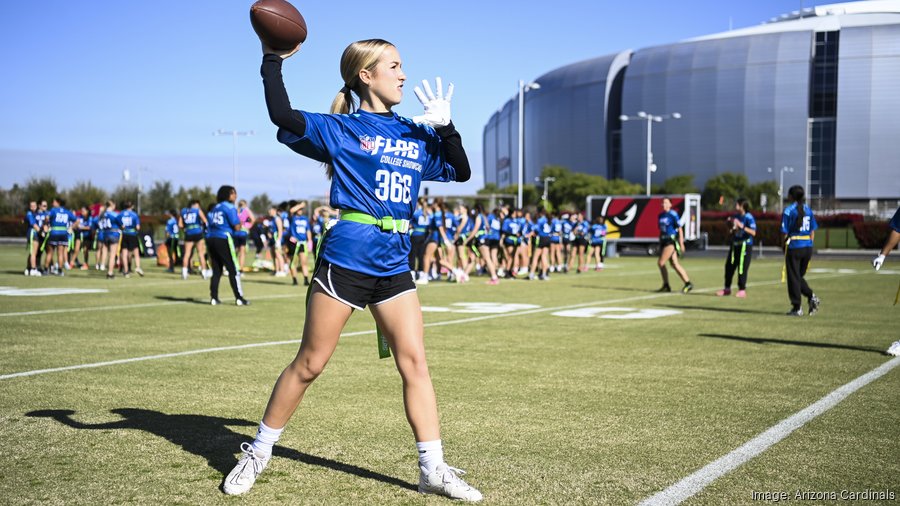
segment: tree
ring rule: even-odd
[[[166,180],[164,181],[155,181],[153,187],[145,194],[145,198],[142,203],[143,212],[150,214],[163,214],[168,210],[177,208],[172,181]]]
[[[705,209],[728,209],[738,197],[747,195],[749,187],[749,182],[745,174],[724,172],[706,181],[706,185],[702,194],[702,204]]]
[[[35,201],[39,202],[45,200],[49,203],[60,194],[55,179],[51,177],[36,178],[32,176],[26,183],[24,191],[26,201]]]
[[[481,195],[502,194],[518,196],[518,185],[514,184],[503,188],[498,188],[496,184],[492,183],[487,183],[483,189],[477,191],[477,194]],[[539,203],[541,195],[534,184],[525,184],[523,187],[523,206],[536,205]]]
[[[778,183],[773,180],[752,184],[747,191],[746,197],[754,209],[762,209],[761,198],[762,194],[766,196],[766,206],[767,210],[774,210],[776,213],[778,209]]]
[[[121,183],[110,195],[110,200],[113,200],[119,210],[123,209],[126,202],[130,202],[136,206],[138,192],[138,188],[136,184],[128,183]]]
[[[77,209],[81,207],[103,202],[108,199],[106,191],[101,188],[95,186],[89,181],[79,181],[73,187],[66,191],[67,205],[70,209]]]
[[[25,212],[27,205],[25,198],[25,190],[16,183],[8,190],[0,188],[0,216],[19,215]]]
[[[271,207],[272,207],[273,203],[267,193],[263,193],[253,197],[250,201],[249,204],[250,209],[257,215],[262,215],[266,214]],[[315,208],[310,206],[310,210]]]
[[[210,204],[215,204],[215,195],[209,185],[202,188],[196,186],[187,188],[180,186],[175,195],[175,204],[178,206],[185,207],[189,206],[190,202],[195,199],[200,201],[201,208],[206,210]]]
[[[699,189],[695,186],[693,180],[695,175],[691,174],[684,174],[682,175],[674,176],[664,181],[662,185],[653,185],[652,189],[652,193],[657,194],[674,194],[699,193]]]

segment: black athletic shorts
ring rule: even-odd
[[[582,236],[579,236],[575,238],[574,243],[576,246],[587,246],[588,242],[586,238]]]
[[[497,249],[499,248],[500,240],[498,239],[485,239],[484,244],[490,249]]]
[[[120,234],[110,235],[112,234],[107,233],[105,236],[103,243],[107,245],[107,246],[116,245],[118,246],[120,241]]]
[[[186,243],[191,242],[196,243],[201,241],[204,239],[204,235],[201,233],[196,234],[186,235],[184,241]]]
[[[289,258],[293,258],[296,253],[306,253],[307,249],[307,245],[306,242],[299,242],[299,248],[298,246],[298,242],[292,239],[286,243],[287,254]]]
[[[122,238],[122,249],[125,250],[131,251],[131,250],[139,248],[139,237],[136,235],[130,235],[124,234]]]
[[[233,244],[235,248],[243,247],[246,246],[247,242],[247,235],[233,235],[232,238]]]
[[[666,235],[661,235],[659,245],[660,251],[662,251],[665,247],[669,245],[673,245],[673,247],[676,243],[674,239],[670,236]]]
[[[382,277],[372,276],[341,267],[321,259],[313,276],[313,280],[331,297],[357,310],[363,310],[368,304],[377,305],[396,298],[406,293],[416,291],[416,287],[409,272],[404,272],[392,276]]]
[[[456,246],[463,246],[465,242],[465,237],[461,236],[455,239],[454,244]]]

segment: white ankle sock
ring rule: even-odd
[[[436,440],[416,443],[417,450],[418,450],[419,462],[420,467],[424,468],[426,472],[430,473],[439,465],[444,463],[441,440]]]
[[[267,457],[271,455],[273,446],[279,439],[284,429],[283,427],[280,429],[275,429],[268,427],[265,423],[261,422],[255,439],[251,446],[257,455],[263,457]]]

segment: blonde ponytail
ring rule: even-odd
[[[393,44],[382,39],[369,39],[351,43],[343,52],[340,65],[340,73],[345,84],[338,93],[332,103],[330,110],[330,114],[349,114],[358,109],[358,105],[353,96],[353,92],[359,95],[360,88],[366,85],[359,80],[359,72],[364,69],[373,72],[384,50],[388,47],[393,47]],[[334,169],[333,164],[326,164],[326,175],[331,180]]]

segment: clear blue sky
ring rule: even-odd
[[[210,135],[218,128],[255,131],[256,136],[238,138],[239,192],[247,197],[266,191],[274,198],[322,196],[328,188],[321,168],[277,143],[266,113],[259,74],[260,47],[249,23],[249,1],[224,0],[82,1],[45,0],[41,2],[4,2],[0,26],[0,91],[0,188],[24,182],[31,176],[53,175],[63,188],[84,179],[112,190],[121,180],[122,169],[144,167],[144,186],[159,178],[183,185],[231,183],[232,139]],[[452,117],[462,135],[475,172],[472,182],[461,185],[431,185],[432,194],[468,194],[482,187],[482,129],[492,113],[516,92],[517,79],[532,79],[562,65],[627,49],[637,49],[757,24],[783,13],[814,5],[797,0],[573,1],[538,2],[506,1],[378,2],[350,0],[335,2],[294,1],[307,20],[310,35],[302,50],[285,64],[285,78],[294,108],[325,113],[341,84],[338,68],[341,51],[353,40],[382,37],[398,46],[410,84],[440,76],[456,84]],[[409,86],[397,112],[408,117],[419,113],[420,106]]]

